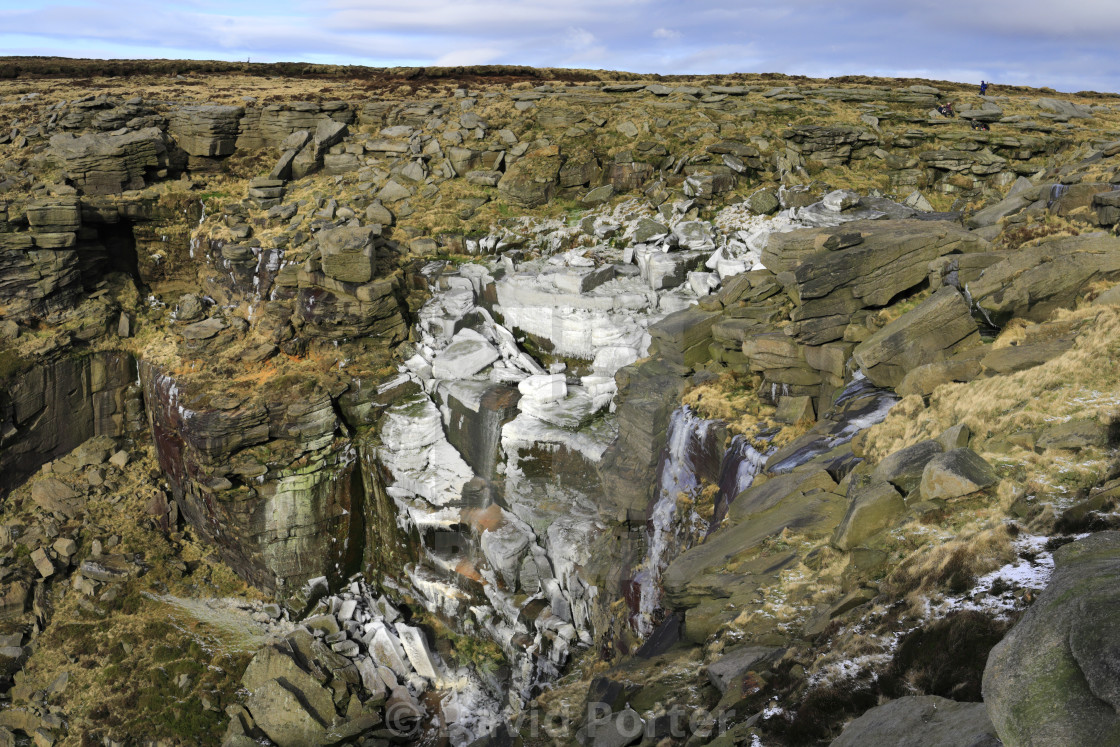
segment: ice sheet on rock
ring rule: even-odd
[[[428,646],[423,633],[417,628],[398,622],[395,627],[399,638],[400,644],[413,668],[419,675],[432,682],[438,687],[443,687],[445,683],[441,672],[442,666],[434,657]]]
[[[688,273],[688,283],[691,290],[698,296],[703,296],[708,294],[720,286],[720,278],[715,273],[694,271]]]
[[[504,721],[501,705],[497,701],[486,689],[476,675],[461,671],[454,687],[443,698],[440,703],[440,710],[449,725],[448,739],[453,747],[463,747],[496,733],[499,727]]]
[[[386,487],[386,492],[395,502],[398,509],[398,523],[404,529],[448,529],[460,524],[462,520],[460,508],[456,505],[436,507],[411,491],[396,485]]]
[[[597,351],[592,363],[593,370],[600,374],[612,377],[620,369],[635,362],[640,356],[637,348],[628,346],[606,346]]]
[[[658,308],[658,296],[639,277],[619,276],[580,293],[562,292],[536,272],[521,272],[496,282],[498,300],[507,325],[550,341],[559,355],[591,359],[598,348],[617,345],[638,347],[646,328],[665,314]]]
[[[681,247],[688,250],[709,251],[716,246],[712,238],[710,224],[705,221],[682,221],[673,226],[673,235]]]
[[[364,634],[363,639],[372,658],[380,665],[388,668],[401,678],[406,677],[411,671],[411,667],[406,662],[406,654],[395,633],[382,621],[376,621],[366,626],[372,629]]]
[[[569,579],[575,577],[578,569],[584,566],[591,557],[591,541],[603,527],[599,522],[591,518],[570,515],[557,518],[547,529],[545,540],[545,546],[552,561],[556,578],[562,585],[567,585]]]
[[[446,344],[454,333],[455,323],[475,307],[475,295],[468,280],[467,287],[453,288],[439,293],[423,305],[418,313],[419,326],[422,333],[426,334],[439,344]]]
[[[760,269],[766,269],[757,258],[751,261],[740,259],[722,259],[717,262],[715,269],[721,281],[725,279],[751,270]]]
[[[521,404],[530,403],[540,404],[564,399],[568,393],[566,378],[563,374],[539,374],[524,379],[518,385],[519,391],[522,395]]]
[[[581,377],[581,385],[590,397],[592,402],[591,406],[594,413],[610,406],[617,391],[617,384],[613,375],[599,374],[594,374]]]
[[[454,585],[438,577],[430,571],[422,567],[412,565],[405,569],[411,589],[416,592],[421,603],[432,614],[441,614],[453,619],[462,614],[467,608],[471,600],[470,595]]]
[[[378,449],[378,457],[391,474],[396,487],[405,489],[438,506],[458,501],[464,484],[473,476],[471,469],[444,435],[442,417],[435,405],[426,395],[418,395],[388,408],[381,429],[383,446]]]
[[[480,334],[470,329],[463,329],[456,333],[447,347],[437,355],[432,365],[432,372],[435,377],[441,379],[461,379],[470,377],[478,373],[501,357],[499,351]]]
[[[531,397],[524,397],[519,401],[518,406],[522,413],[554,426],[568,430],[575,431],[586,425],[595,414],[597,409],[593,397],[581,386],[574,386],[566,389],[566,397],[553,399],[538,399]]]
[[[522,560],[528,551],[533,540],[529,533],[516,522],[507,519],[496,528],[486,530],[482,533],[480,544],[484,555],[493,569],[499,573],[509,590],[516,589],[520,572]]]
[[[458,267],[458,271],[459,275],[469,280],[472,288],[476,297],[481,294],[484,287],[494,281],[490,271],[486,266],[475,263],[464,263]]]

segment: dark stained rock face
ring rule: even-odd
[[[361,553],[362,547],[347,547],[352,522],[361,519],[365,491],[354,446],[340,436],[340,423],[327,392],[278,391],[259,403],[208,405],[208,393],[180,389],[176,379],[148,364],[141,364],[141,374],[157,455],[186,518],[201,534],[218,547],[224,559],[245,578],[286,598],[299,593],[305,581],[322,575],[336,578],[355,563],[349,552]]]
[[[0,495],[19,484],[19,480],[49,460],[67,453],[91,437],[99,435],[121,436],[142,426],[142,407],[136,382],[136,365],[131,356],[123,353],[99,353],[82,357],[64,353],[53,360],[18,368],[0,383],[0,472],[5,477],[0,482]]]

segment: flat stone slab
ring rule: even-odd
[[[438,355],[432,366],[433,377],[443,379],[462,379],[475,375],[500,358],[500,353],[495,347],[479,335],[467,336],[460,332],[449,346]]]

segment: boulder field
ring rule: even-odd
[[[955,83],[744,75],[651,80],[625,73],[488,68],[438,72],[315,68],[310,76],[239,76],[187,67],[177,76],[0,78],[0,699],[0,743],[70,744],[831,745],[1072,745],[1120,743],[1115,690],[1118,444],[1120,328],[1120,97],[1008,88],[984,98]],[[942,101],[956,100],[959,118],[936,113]]]

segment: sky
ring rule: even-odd
[[[822,77],[856,74],[1052,87],[1060,91],[1092,90],[1120,92],[1120,0],[605,0],[244,0],[162,0],[0,0],[0,55],[49,55],[102,58],[159,58],[313,62],[381,66],[501,64],[606,69],[665,74],[716,74],[738,72],[775,72]]]

